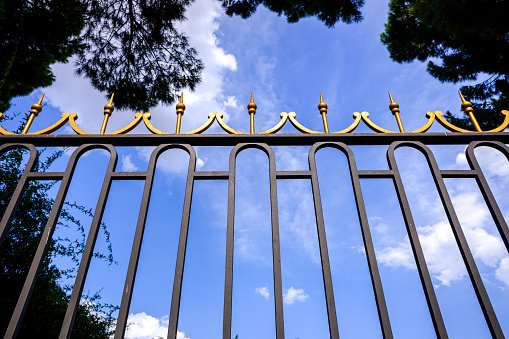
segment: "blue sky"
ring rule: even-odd
[[[405,130],[413,130],[425,125],[427,110],[460,113],[459,84],[442,84],[426,73],[424,63],[394,64],[379,39],[387,14],[387,1],[368,1],[363,9],[364,21],[358,24],[338,24],[331,30],[312,17],[293,24],[261,7],[249,20],[224,16],[216,0],[201,0],[187,11],[188,20],[181,24],[205,64],[202,83],[195,92],[183,91],[186,108],[181,131],[189,131],[203,124],[209,112],[223,112],[230,127],[249,132],[249,117],[246,107],[252,91],[257,105],[256,131],[266,130],[278,123],[280,112],[296,111],[299,122],[313,130],[324,129],[317,107],[320,92],[328,106],[329,130],[337,131],[351,125],[353,112],[367,111],[374,122],[387,129],[397,131],[396,121],[389,110],[388,90],[399,104]],[[262,152],[250,149],[239,154],[235,225],[234,291],[232,337],[239,333],[239,339],[275,337],[273,300],[268,160]],[[338,151],[326,149],[317,153],[318,167],[340,333],[341,338],[382,338],[345,159]],[[446,325],[450,338],[485,338],[490,336],[424,159],[417,151],[405,149],[395,152]],[[165,337],[170,301],[188,157],[181,151],[168,151],[159,160],[131,309],[129,338]],[[179,325],[179,339],[221,338],[222,327],[227,194],[227,182],[202,182],[195,183]],[[303,180],[279,180],[278,185],[282,270],[286,338],[328,338],[328,330],[310,182]],[[431,338],[434,334],[392,182],[379,179],[362,183],[370,225],[395,338]],[[474,181],[452,178],[446,183],[505,335],[509,335],[509,257]],[[113,254],[118,264],[110,265],[94,259],[85,291],[100,291],[104,302],[119,304],[143,187],[142,182],[116,182],[112,187],[104,218],[112,236]],[[44,89],[46,104],[31,130],[44,129],[64,112],[78,112],[78,124],[84,131],[99,132],[106,95],[91,88],[86,80],[74,77],[72,63],[53,66],[57,79],[51,87]],[[79,162],[67,199],[94,208],[108,159],[103,152],[93,151]],[[509,164],[495,151],[481,150],[477,153],[504,215],[509,217],[509,204],[504,194],[509,186]],[[306,170],[308,147],[275,147],[277,170]],[[145,171],[152,147],[119,148],[118,171]],[[199,170],[227,170],[230,148],[197,147]],[[387,169],[386,147],[352,146],[360,169]],[[466,169],[464,146],[432,146],[441,169]],[[176,119],[175,108],[161,106],[150,110],[154,127],[173,133]],[[107,131],[117,130],[131,121],[135,112],[113,111]],[[37,90],[29,96],[15,99],[11,112],[28,110],[43,91]],[[297,133],[289,122],[280,133]],[[224,133],[216,123],[207,133]],[[362,122],[355,132],[371,132]],[[145,126],[139,126],[133,133],[146,133]],[[444,132],[436,122],[430,131]],[[14,129],[16,121],[1,124]],[[104,249],[105,243],[100,235],[98,247]],[[65,157],[54,168],[65,166]]]

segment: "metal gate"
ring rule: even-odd
[[[324,148],[333,148],[343,152],[348,162],[351,182],[383,338],[392,338],[393,335],[360,184],[360,179],[391,179],[395,188],[432,322],[438,338],[448,338],[445,326],[394,153],[399,147],[412,147],[424,155],[487,324],[493,338],[505,338],[444,183],[445,178],[475,178],[506,248],[509,252],[509,229],[473,151],[478,147],[486,146],[499,150],[509,161],[509,138],[506,132],[502,132],[509,123],[509,111],[503,111],[505,122],[494,131],[482,132],[473,115],[472,105],[463,99],[463,109],[473,120],[478,132],[469,133],[449,124],[442,116],[442,112],[428,112],[428,121],[422,129],[406,133],[399,117],[399,106],[391,100],[391,110],[398,122],[399,132],[391,132],[374,124],[366,112],[354,114],[354,121],[350,127],[335,133],[329,132],[326,116],[328,106],[322,101],[318,107],[324,123],[324,132],[313,131],[303,126],[297,121],[295,113],[281,113],[281,120],[273,129],[260,133],[254,133],[254,117],[256,106],[253,101],[247,106],[251,118],[250,133],[242,133],[229,127],[222,118],[222,113],[210,114],[204,126],[187,133],[180,133],[180,123],[185,107],[181,101],[177,106],[178,119],[175,134],[163,133],[149,123],[150,114],[137,113],[132,123],[117,132],[105,134],[106,124],[113,110],[112,101],[105,106],[105,118],[99,134],[91,134],[81,130],[76,124],[76,114],[64,114],[59,122],[41,132],[29,133],[30,124],[41,110],[40,102],[32,106],[31,115],[22,133],[16,136],[0,127],[0,154],[16,148],[23,148],[29,151],[30,157],[0,224],[0,246],[8,231],[23,193],[30,180],[59,180],[60,184],[52,210],[4,338],[15,338],[20,327],[64,202],[77,162],[84,153],[93,149],[103,149],[111,153],[109,162],[60,334],[60,339],[70,337],[111,185],[114,180],[139,180],[145,183],[136,230],[116,326],[115,339],[124,337],[153,183],[155,169],[159,154],[170,149],[182,149],[190,155],[181,225],[168,328],[168,338],[176,339],[193,187],[196,180],[228,180],[227,234],[224,290],[223,339],[231,339],[236,158],[242,150],[253,148],[263,151],[269,159],[270,199],[270,211],[272,228],[273,272],[276,338],[284,339],[283,299],[279,234],[277,180],[294,179],[305,179],[311,182],[315,213],[330,337],[338,339],[339,333],[315,156],[317,151]],[[38,159],[37,146],[77,146],[63,172],[33,172]],[[147,172],[131,172],[117,171],[117,146],[157,146],[151,155]],[[232,146],[228,171],[197,171],[195,146]],[[309,169],[296,171],[277,171],[273,146],[309,146]],[[426,145],[439,145],[467,144],[466,156],[470,170],[448,170],[440,169],[431,150]],[[388,170],[358,170],[351,145],[388,145],[387,152]],[[228,135],[199,135],[214,123],[215,119]],[[436,120],[454,133],[424,133]],[[303,134],[276,134],[288,120]],[[361,121],[378,133],[351,134]],[[68,122],[78,135],[51,134]],[[143,121],[152,134],[126,134]]]

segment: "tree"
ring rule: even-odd
[[[42,0],[38,1],[20,0],[16,1],[0,0],[0,111],[6,110],[12,97],[29,94],[33,89],[50,85],[55,78],[49,66],[56,62],[67,62],[71,56],[76,56],[76,73],[89,79],[93,87],[103,92],[115,94],[115,106],[120,109],[147,110],[159,103],[168,104],[174,103],[182,89],[187,88],[193,90],[199,82],[203,65],[185,35],[176,29],[175,24],[185,19],[185,8],[194,0]],[[261,3],[279,15],[284,14],[290,22],[296,22],[303,17],[315,16],[329,27],[340,21],[348,23],[361,21],[362,17],[360,11],[364,0],[219,0],[228,15],[241,15],[244,19],[253,14]]]
[[[78,53],[76,73],[90,79],[93,86],[99,90],[115,94],[115,106],[120,109],[125,108],[137,110],[147,110],[160,102],[164,104],[171,104],[177,100],[177,94],[184,88],[194,89],[199,82],[203,64],[197,57],[196,49],[191,48],[185,35],[177,31],[175,23],[184,20],[185,9],[193,0],[87,0],[87,21],[82,36],[86,47]]]
[[[35,1],[19,0],[0,0],[0,111],[4,111],[9,108],[11,99],[17,96],[30,94],[34,89],[50,85],[54,80],[54,75],[49,67],[56,62],[65,62],[82,47],[79,35],[84,25],[84,7],[80,0],[39,0]]]
[[[187,87],[193,90],[200,80],[200,74],[203,66],[195,50],[191,48],[186,37],[175,28],[175,23],[184,20],[185,7],[193,0],[40,0],[36,1],[22,0],[15,1],[0,0],[0,111],[7,110],[11,99],[20,95],[27,95],[36,88],[48,86],[55,80],[49,66],[57,62],[67,62],[71,56],[76,56],[76,73],[90,79],[92,85],[98,90],[109,93],[116,92],[115,106],[120,109],[146,110],[159,102],[167,104],[173,103],[182,89]]]
[[[316,16],[320,20],[328,27],[333,27],[337,22],[342,21],[346,23],[358,22],[362,20],[360,9],[364,5],[364,0],[221,0],[223,7],[228,15],[239,15],[245,19],[251,16],[256,10],[261,3],[270,10],[280,15],[282,14],[287,17],[288,22],[292,23],[297,22],[302,18],[312,16]]]
[[[31,181],[28,186],[22,199],[7,235],[0,248],[0,320],[0,333],[4,333],[7,327],[44,228],[53,204],[47,193],[54,183]],[[69,300],[69,287],[60,285],[59,281],[63,276],[72,277],[76,269],[72,268],[66,270],[60,269],[51,263],[55,256],[67,256],[77,263],[77,256],[83,252],[85,237],[83,228],[80,222],[71,212],[81,211],[88,215],[92,212],[78,205],[67,203],[61,214],[58,227],[76,227],[82,234],[82,241],[66,239],[52,239],[47,256],[46,256],[19,333],[17,338],[57,338]],[[79,306],[78,312],[73,330],[73,338],[91,338],[104,339],[109,338],[113,331],[114,320],[110,314],[117,308],[99,303],[100,296],[95,294]],[[0,155],[0,215],[4,215],[7,206],[23,170],[23,159],[25,151],[21,149],[16,149]],[[44,171],[64,152],[60,150],[36,165],[38,171]],[[96,255],[112,262],[111,252],[107,255],[97,253]]]
[[[488,130],[501,125],[500,110],[509,108],[509,23],[506,19],[509,8],[509,2],[494,0],[391,0],[389,6],[388,21],[385,27],[385,31],[381,36],[381,41],[386,45],[392,59],[399,63],[428,60],[427,69],[430,74],[442,82],[450,82],[455,83],[468,80],[477,80],[480,76],[488,78],[475,85],[463,86],[461,90],[467,100],[472,101],[476,118],[483,129]],[[456,118],[449,111],[446,116],[459,126],[473,129],[469,118]],[[436,63],[437,57],[442,63]]]

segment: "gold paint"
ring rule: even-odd
[[[16,135],[16,133],[14,133],[7,131],[2,127],[0,125],[0,134],[5,135]],[[3,118],[4,120],[4,116],[3,113],[0,112],[0,122]]]
[[[394,101],[390,92],[389,91],[390,103],[389,108],[394,116],[396,117],[397,122],[400,132],[404,133],[405,132],[403,126],[400,116],[399,104],[395,102]]]
[[[465,113],[467,113],[471,120],[477,132],[482,132],[482,131],[473,113],[474,109],[472,107],[472,103],[468,101],[467,102],[460,91],[458,91],[462,101],[461,108]]]
[[[323,123],[324,127],[324,131],[325,133],[329,133],[329,131],[327,119],[326,115],[327,113],[327,105],[323,100],[322,93],[320,93],[320,102],[318,106],[319,111],[322,116]]]
[[[362,112],[361,114],[362,118],[368,127],[375,132],[380,133],[395,133],[397,132],[390,131],[383,128],[379,126],[372,122],[369,118],[369,113],[367,112]]]
[[[138,113],[135,114],[135,119],[129,124],[125,127],[116,131],[108,133],[105,134],[112,135],[125,134],[132,130],[133,129],[142,121],[143,115],[143,114],[138,112]]]
[[[426,114],[426,117],[428,117],[428,122],[422,127],[418,129],[407,133],[423,133],[427,131],[432,125],[435,119],[435,112],[428,111]]]
[[[296,113],[291,111],[288,115],[288,117],[293,126],[298,130],[303,133],[312,134],[320,134],[325,132],[320,132],[309,129],[300,124],[296,119]],[[355,112],[353,115],[354,121],[350,126],[340,131],[336,132],[331,132],[334,134],[342,134],[349,133],[356,129],[359,124],[361,120],[361,113]]]
[[[353,115],[354,121],[350,126],[345,129],[341,130],[342,131],[333,132],[333,134],[341,134],[350,133],[357,128],[361,120],[361,114],[358,112],[354,112]]]
[[[241,132],[233,129],[226,124],[223,119],[223,113],[221,112],[217,112],[215,115],[216,119],[223,130],[230,134],[246,134],[248,133]]]
[[[183,133],[186,134],[200,134],[207,130],[212,124],[215,119],[216,115],[217,114],[211,113],[209,113],[208,116],[208,120],[201,126],[196,129],[189,132]]]
[[[113,92],[112,94],[109,103],[104,106],[104,117],[100,132],[100,134],[105,134],[105,132],[108,120],[114,110],[114,106],[112,105],[114,94]]]
[[[494,129],[487,131],[483,131],[486,132],[500,132],[504,130],[509,124],[509,111],[505,110],[501,110],[501,115],[505,117],[503,123],[498,127]]]
[[[256,113],[257,106],[254,102],[253,97],[253,92],[251,92],[251,100],[249,104],[247,105],[249,116],[250,114],[250,134],[254,134],[254,116]]]
[[[69,120],[69,113],[63,113],[60,120],[51,126],[38,132],[28,133],[30,135],[35,135],[50,134],[59,129]]]
[[[443,113],[440,111],[436,111],[435,113],[437,121],[445,128],[452,132],[457,132],[468,133],[473,132],[475,131],[471,131],[460,128],[455,126],[450,123],[443,117]]]
[[[283,111],[280,115],[281,120],[277,125],[270,129],[266,131],[258,133],[256,134],[273,134],[278,132],[285,124],[288,118],[288,113],[284,112]]]
[[[320,132],[309,129],[300,124],[296,119],[296,113],[294,112],[290,112],[288,115],[288,117],[292,125],[298,130],[303,133],[312,134],[320,134],[324,132]]]
[[[76,113],[71,113],[69,116],[69,121],[71,125],[71,126],[76,133],[80,135],[90,135],[93,133],[89,133],[82,130],[76,125],[75,120],[79,119]]]
[[[176,106],[177,119],[176,128],[176,134],[180,134],[181,120],[182,117],[186,108],[183,102],[183,93],[182,91],[179,103]]]
[[[189,132],[181,133],[184,134],[200,134],[207,130],[213,123],[215,119],[215,114],[213,113],[209,113],[208,116],[208,120],[201,126],[196,129]],[[144,113],[143,116],[143,120],[146,126],[149,130],[151,132],[154,134],[167,135],[171,133],[169,133],[163,132],[154,127],[150,122],[151,117],[150,113]]]
[[[30,115],[28,120],[21,134],[27,134],[30,127],[35,117],[42,111],[42,107],[41,104],[44,97],[45,93],[43,93],[40,98],[39,101],[31,106]]]

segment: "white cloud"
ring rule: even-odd
[[[186,106],[186,111],[182,121],[182,132],[191,130],[203,124],[206,120],[209,112],[223,111],[228,107],[236,108],[236,100],[234,96],[224,96],[223,90],[226,71],[235,71],[237,67],[236,59],[219,46],[220,42],[217,35],[219,28],[218,18],[223,15],[220,3],[215,0],[203,0],[188,7],[186,13],[187,20],[177,25],[189,38],[190,45],[198,51],[198,56],[205,65],[202,75],[202,81],[193,93],[184,89],[184,102]],[[74,59],[66,64],[56,64],[51,67],[56,77],[56,81],[50,86],[44,89],[46,97],[50,104],[62,111],[70,113],[74,112],[78,113],[79,119],[77,123],[84,130],[92,133],[99,131],[104,116],[103,109],[107,101],[105,94],[95,90],[87,79],[74,76]],[[169,133],[174,133],[176,120],[175,107],[169,107],[160,105],[150,110],[152,118],[151,122],[156,128]],[[114,111],[108,123],[107,132],[116,130],[125,126],[134,119],[134,112],[124,112]],[[133,133],[149,133],[142,123],[135,129]],[[218,128],[216,124],[211,129]]]
[[[495,271],[496,277],[499,280],[503,282],[509,287],[509,257],[506,256],[506,257],[502,259],[499,268]]]
[[[305,294],[303,289],[295,289],[293,286],[289,288],[291,289],[286,290],[284,294],[283,295],[283,302],[289,305],[292,304],[296,301],[301,302],[305,302],[309,297],[309,295]]]
[[[491,234],[492,229],[490,229],[491,217],[479,193],[474,191],[469,183],[459,183],[455,185],[449,185],[449,189],[454,206],[470,248],[475,259],[496,270],[495,277],[503,283],[508,284],[509,278],[506,266],[509,266],[507,259],[507,252],[499,236]],[[429,270],[432,276],[439,280],[442,285],[450,286],[452,282],[462,279],[467,273],[449,222],[444,216],[441,220],[428,226],[417,227],[420,242],[424,252]],[[397,240],[383,227],[374,226],[375,231],[382,231],[384,237],[382,246],[377,251],[377,260],[381,263],[391,267],[403,267],[409,269],[416,269],[408,240],[392,243]]]
[[[395,267],[402,266],[406,268],[414,268],[415,266],[412,253],[409,242],[401,242],[396,246],[389,246],[384,248],[379,252],[377,252],[377,260],[381,263],[391,267]]]
[[[128,318],[128,327],[125,334],[126,339],[140,339],[167,338],[167,333],[168,315],[160,318],[156,318],[146,314],[145,312],[135,314],[130,314]],[[191,339],[186,337],[184,332],[177,331],[177,339]]]
[[[270,295],[269,291],[267,287],[257,287],[259,288],[255,288],[255,292],[259,294],[268,300]]]
[[[137,171],[140,168],[133,163],[131,159],[131,155],[122,155],[121,162],[122,160],[122,171],[129,172]]]

